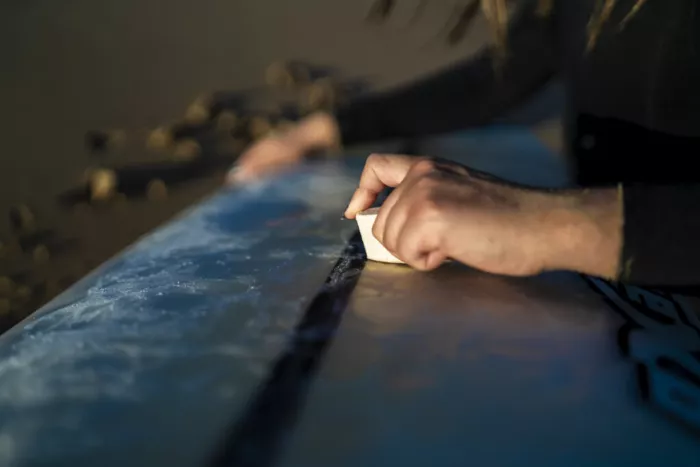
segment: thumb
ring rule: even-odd
[[[358,187],[350,201],[345,212],[345,217],[351,219],[355,217],[358,213],[367,209],[375,202],[379,194],[387,187],[396,187],[403,181],[416,159],[409,156],[382,154],[372,154],[368,158],[365,164],[359,183]]]

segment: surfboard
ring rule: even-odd
[[[453,262],[427,274],[403,266],[367,262],[355,223],[338,218],[355,187],[362,159],[315,163],[255,185],[222,191],[136,243],[0,338],[0,465],[327,466],[381,465],[698,466],[700,448],[700,299],[687,294],[615,284],[571,273],[555,273],[523,279],[487,275]],[[542,152],[535,139],[504,129],[494,131],[492,145],[514,144],[523,152]],[[478,147],[488,147],[485,135],[477,135]]]

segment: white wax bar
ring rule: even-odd
[[[356,219],[365,248],[368,260],[387,263],[391,263],[406,264],[391,254],[373,235],[372,229],[376,219],[379,208],[372,208],[357,214]]]

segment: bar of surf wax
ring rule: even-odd
[[[356,219],[365,248],[368,260],[387,263],[406,264],[390,253],[373,235],[372,230],[374,224],[379,210],[379,208],[372,208],[357,214]]]

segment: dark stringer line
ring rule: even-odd
[[[323,287],[313,300],[295,330],[287,348],[274,364],[268,377],[254,394],[243,414],[225,433],[221,445],[207,465],[211,467],[265,467],[273,465],[284,445],[286,437],[290,434],[302,411],[308,389],[311,385],[326,351],[341,321],[342,315],[366,262],[366,257],[360,235],[356,231],[329,275]]]

